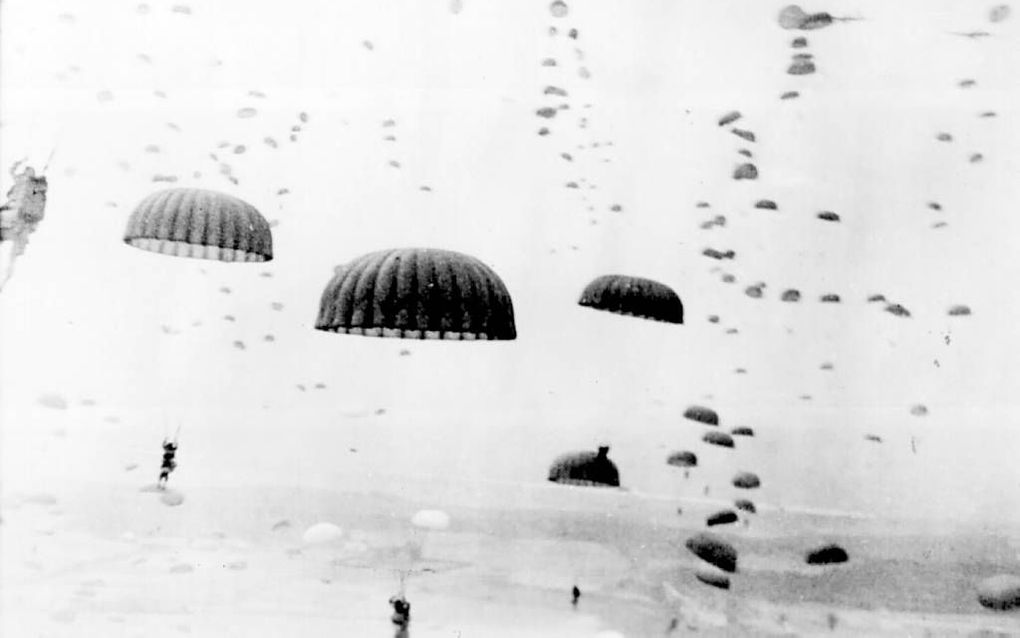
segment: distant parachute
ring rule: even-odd
[[[748,130],[737,128],[736,127],[730,130],[733,134],[747,141],[754,142],[756,141],[756,137],[754,133]]]
[[[927,407],[922,404],[916,404],[910,408],[910,414],[917,416],[926,416],[929,412]]]
[[[549,471],[548,480],[557,483],[591,486],[612,487],[619,487],[620,483],[618,470],[615,465],[608,457],[608,446],[600,446],[597,452],[584,451],[564,454],[554,460]]]
[[[666,285],[649,279],[613,274],[600,276],[586,286],[578,302],[579,305],[618,314],[671,323],[683,324],[683,305],[678,295]]]
[[[692,452],[688,451],[678,451],[670,454],[667,458],[667,464],[673,466],[687,468],[696,467],[698,463],[697,455]]]
[[[808,30],[812,30],[822,28],[831,25],[835,19],[830,14],[823,12],[812,14],[808,14],[796,5],[788,5],[781,10],[778,19],[780,26],[785,29]]]
[[[795,37],[791,42],[791,48],[803,48],[807,46],[809,41],[804,37]]]
[[[0,290],[12,274],[15,260],[23,254],[27,245],[29,236],[33,233],[44,218],[48,186],[47,178],[43,176],[36,176],[34,168],[27,166],[18,173],[21,162],[17,162],[10,168],[10,174],[14,182],[7,194],[7,201],[0,206]]]
[[[989,12],[989,20],[993,23],[998,23],[1007,19],[1011,13],[1011,9],[1009,5],[1004,4],[1000,4],[992,7]]]
[[[237,198],[219,192],[197,189],[176,188],[159,191],[148,196],[137,205],[129,218],[124,236],[125,243],[143,250],[174,256],[207,259],[229,262],[264,262],[273,259],[271,230],[269,224],[253,206]]]
[[[1001,574],[983,580],[978,586],[977,596],[980,604],[986,608],[1003,611],[1020,608],[1020,577],[1009,574]]]
[[[422,509],[415,513],[411,520],[413,526],[420,528],[435,530],[443,530],[449,527],[450,523],[450,516],[445,512],[441,510],[426,510]]]
[[[62,395],[54,393],[47,393],[37,397],[37,402],[38,404],[51,409],[58,409],[63,410],[68,408],[68,402]]]
[[[903,317],[910,317],[911,313],[903,306],[899,304],[888,304],[884,310],[896,316]]]
[[[745,290],[745,294],[750,297],[756,299],[762,297],[763,293],[763,288],[762,284],[755,284],[757,285],[748,286]]]
[[[743,489],[755,489],[760,487],[761,483],[759,477],[755,474],[751,472],[739,472],[732,480],[732,484],[736,487]]]
[[[737,166],[734,170],[733,175],[733,179],[738,180],[756,180],[758,177],[758,170],[754,164],[749,163],[745,163]]]
[[[839,222],[840,220],[839,215],[831,211],[822,211],[817,214],[818,219],[826,221]]]
[[[754,432],[751,427],[743,426],[739,426],[731,429],[731,434],[735,436],[741,436],[754,437]]]
[[[870,304],[870,302],[885,302],[886,300],[885,296],[881,294],[873,294],[868,296],[867,300]]]
[[[807,75],[815,73],[816,69],[815,65],[811,60],[803,59],[795,59],[790,65],[787,70],[788,74],[797,76],[802,75]]]
[[[805,559],[808,564],[819,565],[843,563],[847,562],[849,558],[845,549],[835,544],[828,544],[812,550],[806,554]]]
[[[336,269],[335,274],[323,291],[316,326],[318,330],[360,335],[417,339],[474,340],[514,340],[516,336],[512,300],[503,282],[494,271],[475,257],[447,250],[416,248],[381,250],[364,255]]]
[[[718,426],[719,422],[719,417],[716,411],[708,407],[697,405],[691,405],[683,412],[683,417],[690,420],[708,425]]]
[[[302,539],[305,544],[312,545],[327,544],[338,540],[342,537],[343,533],[341,528],[334,524],[326,522],[322,522],[311,526],[302,534]]]
[[[882,443],[882,439],[880,436],[872,434],[866,434],[865,437],[866,440],[878,443]]]
[[[741,118],[742,114],[738,111],[731,111],[722,116],[719,120],[718,123],[719,126],[725,126],[734,122]]]
[[[781,301],[786,302],[797,302],[801,299],[801,294],[798,290],[794,289],[788,289],[783,292],[781,296]]]
[[[824,303],[840,303],[840,297],[838,294],[828,293],[830,294],[825,294],[820,297],[820,301]]]
[[[759,200],[755,203],[755,208],[759,209],[772,210],[776,210],[779,208],[774,200],[763,199]]]
[[[725,509],[708,516],[706,520],[706,525],[710,527],[718,525],[736,523],[738,520],[738,516],[733,510]]]
[[[701,532],[687,539],[684,546],[698,557],[726,572],[733,573],[737,572],[738,554],[735,548],[729,543],[715,535],[707,532]]]
[[[724,447],[733,448],[735,445],[733,438],[727,433],[716,431],[708,431],[703,435],[702,440],[707,443]]]
[[[552,16],[558,18],[565,17],[568,13],[568,7],[566,3],[561,0],[556,0],[550,4],[549,9]]]
[[[695,572],[695,578],[703,583],[720,589],[727,590],[730,588],[730,579],[725,575],[717,572],[701,569],[700,569]]]
[[[949,309],[948,314],[950,316],[965,316],[971,314],[971,310],[968,306],[964,305],[954,305]]]
[[[751,500],[742,498],[734,500],[734,507],[738,510],[753,514],[756,514],[757,512],[755,504]]]

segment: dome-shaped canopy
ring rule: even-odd
[[[616,274],[600,276],[587,285],[578,301],[579,305],[623,315],[633,316],[658,321],[683,324],[683,305],[678,295],[669,287],[659,282],[643,278]]]
[[[175,188],[156,192],[143,199],[136,207],[129,218],[124,236],[125,243],[144,250],[167,255],[232,262],[264,262],[273,259],[272,238],[269,223],[253,206],[235,197],[215,191],[186,188]]]
[[[704,433],[702,439],[704,442],[723,447],[732,448],[735,446],[732,436],[726,433],[712,430]]]
[[[743,471],[736,474],[732,480],[732,484],[736,487],[744,489],[755,489],[760,487],[761,483],[760,479],[755,473]]]
[[[615,465],[608,457],[608,447],[603,446],[596,452],[585,451],[564,454],[557,458],[550,467],[548,480],[554,482],[589,486],[618,487],[620,484],[618,471]]]
[[[679,467],[697,467],[698,461],[696,454],[690,451],[679,451],[670,454],[667,458],[667,464]]]
[[[378,251],[360,257],[338,268],[322,294],[316,329],[327,331],[374,336],[422,339],[472,340],[512,340],[516,338],[512,300],[503,282],[493,270],[474,257],[448,250],[410,248]]]
[[[719,417],[716,411],[708,407],[697,405],[692,405],[684,410],[684,418],[708,425],[718,426],[719,422]]]

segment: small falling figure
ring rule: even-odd
[[[164,439],[162,444],[163,452],[161,467],[158,482],[158,486],[161,490],[165,489],[170,473],[175,469],[177,465],[175,460],[175,456],[178,449],[178,443],[176,438],[172,441]]]
[[[577,606],[579,599],[582,593],[576,585],[572,589],[572,604],[575,608]]]
[[[234,347],[242,351],[246,349],[244,342],[239,340],[235,340],[233,343]]]
[[[389,599],[389,603],[394,609],[391,619],[394,624],[400,627],[406,627],[410,621],[410,604],[402,594],[398,594]]]

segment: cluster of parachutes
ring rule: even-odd
[[[474,340],[514,340],[517,334],[512,299],[504,283],[491,268],[473,256],[446,250],[424,248],[400,248],[368,253],[338,267],[323,291],[315,328],[322,331],[369,336],[415,339]],[[123,241],[136,248],[165,255],[232,262],[261,263],[274,259],[271,226],[253,205],[226,194],[204,189],[174,188],[156,192],[143,199],[130,214]],[[583,291],[578,304],[599,310],[677,324],[683,323],[683,306],[678,295],[668,286],[651,280],[621,275],[608,275],[596,278]]]

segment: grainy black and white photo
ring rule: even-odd
[[[4,638],[73,637],[634,638],[696,636],[1019,636],[1020,614],[1020,5],[966,0],[527,0],[0,0],[0,633]]]

